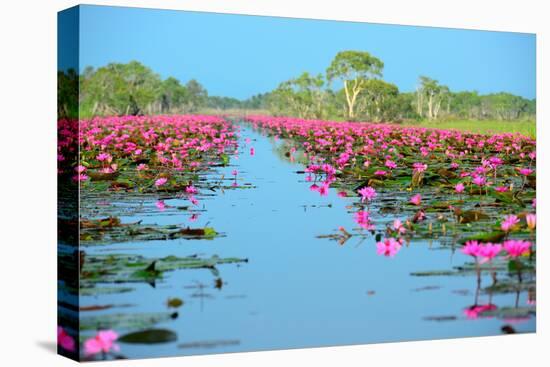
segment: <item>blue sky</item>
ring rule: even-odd
[[[184,82],[195,77],[211,94],[243,98],[274,89],[280,82],[297,76],[302,72],[323,73],[336,53],[342,50],[365,50],[385,62],[384,79],[397,85],[401,91],[413,91],[420,75],[428,75],[455,90],[476,90],[483,94],[504,91],[534,99],[536,91],[535,58],[536,35],[505,32],[496,32],[328,21],[143,9],[91,6],[82,6],[80,16],[80,67],[90,66],[99,67],[111,62],[140,61],[164,77],[173,76]]]

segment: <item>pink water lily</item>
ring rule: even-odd
[[[157,179],[154,184],[156,187],[160,187],[166,184],[167,182],[167,178],[162,177],[162,178]]]
[[[58,326],[57,333],[57,344],[62,348],[68,351],[73,352],[74,352],[76,348],[74,338],[69,335],[61,326]]]
[[[188,194],[197,194],[198,192],[197,188],[195,186],[191,185],[190,185],[185,188],[185,192]]]
[[[480,246],[478,242],[479,241],[467,241],[461,250],[464,254],[471,256],[475,258],[479,257],[481,254]]]
[[[371,223],[370,213],[366,211],[359,211],[354,214],[354,219],[357,224],[361,227],[365,229],[370,230],[374,229],[376,227]]]
[[[528,214],[527,214],[525,218],[526,220],[527,226],[530,230],[534,230],[536,226],[536,214],[532,213]]]
[[[374,199],[377,195],[376,190],[373,188],[368,186],[360,189],[358,192],[361,196],[361,202],[370,201]]]
[[[455,185],[455,191],[458,193],[463,193],[465,188],[463,183],[459,183]]]
[[[505,217],[505,218],[501,223],[501,229],[506,232],[509,232],[513,227],[519,223],[519,218],[515,215],[509,215]]]
[[[422,198],[420,194],[415,194],[417,195],[412,196],[410,200],[411,203],[418,206],[422,203],[421,202]]]
[[[393,257],[398,253],[402,246],[400,242],[391,236],[390,238],[385,238],[383,241],[377,242],[376,246],[377,248],[377,254],[382,255],[388,257]]]
[[[85,355],[89,356],[94,355],[100,353],[108,353],[111,351],[119,351],[119,346],[115,342],[118,338],[118,334],[112,330],[102,330],[97,333],[95,337],[85,340],[84,345],[84,351]]]
[[[489,261],[490,261],[494,258],[501,252],[502,248],[503,248],[501,244],[486,243],[482,246],[480,246],[478,253],[482,258],[482,263]]]
[[[516,258],[530,254],[531,243],[529,241],[517,240],[509,240],[504,242],[503,246],[509,257]]]
[[[165,202],[162,200],[158,200],[155,205],[156,205],[156,206],[160,211],[164,211],[166,207]]]

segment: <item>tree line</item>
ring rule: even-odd
[[[330,118],[373,121],[397,121],[411,119],[424,119],[431,120],[446,119],[507,120],[534,119],[536,112],[536,101],[504,92],[482,95],[475,91],[452,92],[449,87],[427,76],[420,76],[415,92],[400,92],[397,86],[382,79],[384,63],[367,52],[355,51],[342,51],[337,54],[328,67],[325,74],[310,75],[307,71],[297,77],[281,83],[277,88],[262,98],[262,108],[269,109],[274,115],[288,115],[306,118]]]
[[[508,120],[531,119],[535,116],[536,102],[506,92],[482,95],[474,91],[452,92],[448,87],[427,76],[420,76],[416,90],[412,92],[401,92],[396,85],[382,80],[384,62],[365,51],[343,51],[338,53],[327,68],[325,74],[312,74],[305,72],[295,78],[282,82],[272,91],[256,95],[244,100],[228,97],[208,95],[207,89],[194,78],[184,83],[173,77],[163,79],[151,69],[136,61],[125,63],[111,63],[100,68],[87,67],[80,76],[73,70],[58,73],[58,109],[60,114],[75,114],[75,106],[79,106],[81,118],[99,115],[130,115],[196,113],[207,110],[263,110],[275,115],[283,115],[305,118],[361,120],[378,122],[417,119],[437,120],[454,118],[465,119],[485,119]]]

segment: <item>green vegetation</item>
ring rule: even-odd
[[[181,114],[194,113],[228,113],[242,115],[246,112],[265,113],[275,116],[286,116],[313,119],[384,122],[402,122],[442,128],[455,128],[477,132],[519,132],[531,136],[535,135],[534,123],[536,111],[536,99],[531,100],[505,92],[481,95],[476,91],[451,91],[449,87],[427,76],[420,76],[416,90],[412,92],[399,91],[398,86],[382,80],[384,64],[381,60],[365,51],[344,51],[337,53],[324,74],[313,75],[307,72],[281,83],[274,90],[253,96],[245,100],[222,96],[209,96],[207,90],[197,81],[192,79],[184,83],[173,77],[163,79],[151,69],[134,60],[126,64],[112,63],[96,69],[87,67],[79,77],[73,70],[58,75],[59,90],[58,109],[60,116],[75,116],[76,112],[73,107],[80,96],[80,118],[109,115]]]
[[[484,134],[495,133],[519,133],[523,135],[535,138],[536,136],[536,124],[534,120],[516,121],[483,120],[451,120],[435,121],[423,120],[421,121],[413,121],[405,122],[406,125],[443,129],[454,129],[458,130]]]

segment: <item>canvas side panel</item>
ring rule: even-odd
[[[74,7],[58,13],[58,65],[57,104],[58,118],[57,122],[58,134],[58,248],[58,353],[74,360],[79,360],[79,274],[80,264],[78,215],[79,211],[78,160],[78,140],[79,62],[79,7]]]

